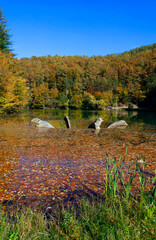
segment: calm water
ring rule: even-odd
[[[156,114],[151,112],[139,112],[135,111],[131,112],[120,110],[90,111],[52,110],[35,110],[16,115],[0,116],[0,202],[11,199],[16,203],[15,199],[27,206],[34,207],[43,205],[43,195],[44,197],[44,207],[49,206],[53,200],[58,200],[68,198],[76,191],[88,191],[90,189],[95,192],[101,193],[105,179],[105,174],[106,152],[113,156],[119,157],[122,151],[128,146],[128,153],[125,165],[125,172],[130,165],[133,171],[135,162],[139,154],[145,157],[147,163],[146,168],[146,172],[150,178],[150,182],[154,174],[156,168],[155,149],[155,138]],[[37,117],[54,125],[54,129],[37,128],[30,125],[31,119]],[[129,126],[124,129],[109,130],[105,128],[109,122],[120,120],[121,119],[125,120]],[[87,129],[90,123],[100,117],[107,122],[98,133],[93,129]],[[72,130],[66,129],[65,121],[63,120],[66,115],[71,119]]]
[[[126,111],[121,109],[119,110],[114,110],[116,109],[110,110],[97,111],[79,110],[63,110],[57,109],[55,110],[51,109],[47,109],[45,110],[34,110],[22,113],[19,116],[11,115],[3,117],[4,116],[0,116],[0,120],[3,121],[8,120],[29,122],[32,118],[37,117],[43,120],[50,121],[59,120],[63,120],[65,116],[68,116],[72,121],[73,119],[80,120],[88,120],[93,121],[100,117],[105,121],[111,121],[124,120],[129,124],[139,123],[142,124],[149,124],[155,126],[156,126],[156,112],[140,111]],[[62,127],[64,127],[63,124]]]

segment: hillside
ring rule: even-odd
[[[48,56],[25,58],[18,60],[9,54],[0,53],[0,71],[1,75],[0,82],[0,108],[9,112],[19,110],[26,106],[30,108],[40,108],[51,107],[81,109],[102,109],[107,106],[115,106],[117,101],[118,105],[133,103],[139,105],[139,106],[154,107],[155,105],[156,71],[156,42],[155,44],[140,47],[118,55],[96,56],[91,57],[83,56],[73,56],[61,57],[57,55],[55,56]]]
[[[133,56],[137,54],[142,52],[146,52],[148,50],[154,50],[156,47],[156,43],[154,43],[149,45],[138,47],[129,51],[126,51],[120,54],[122,56],[124,56],[128,54],[128,55]]]

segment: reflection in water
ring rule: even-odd
[[[59,110],[37,110],[32,112],[32,116],[34,117],[38,117],[45,120],[53,120],[51,119],[63,120],[65,116],[67,116],[71,119],[78,119],[82,120],[83,119],[87,120],[91,120],[93,121],[100,117],[105,121],[111,121],[124,120],[130,124],[136,122],[145,123],[149,124],[156,125],[156,112],[151,112],[145,111],[147,112],[141,111],[125,111],[121,109],[115,110],[117,109],[107,110],[90,111],[88,110],[61,110],[57,109]]]
[[[89,120],[93,121],[101,117],[104,121],[108,121],[112,122],[113,121],[124,120],[130,124],[136,122],[149,124],[154,125],[156,125],[156,112],[140,111],[142,110],[134,111],[126,111],[122,109],[101,110],[94,110],[96,111],[90,110],[72,110],[48,109],[42,110],[44,109],[41,109],[37,110],[32,110],[28,112],[24,112],[17,116],[18,115],[8,115],[3,118],[0,118],[0,122],[6,122],[11,120],[15,122],[19,121],[20,122],[30,122],[31,119],[37,117],[43,120],[49,121],[58,120],[63,120],[65,116],[69,116],[69,119]]]

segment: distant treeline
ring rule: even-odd
[[[91,109],[102,109],[107,106],[113,106],[132,103],[141,106],[154,107],[156,103],[156,43],[141,47],[117,55],[113,54],[105,56],[95,56],[91,57],[83,56],[69,56],[65,57],[55,56],[48,56],[25,58],[18,60],[10,53],[6,53],[0,52],[0,109],[10,112],[20,110],[26,107],[33,108],[43,108],[47,107],[56,108]]]

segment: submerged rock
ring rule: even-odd
[[[43,128],[41,127],[50,128],[54,128],[51,124],[45,121],[43,121],[38,118],[33,118],[31,121],[31,122],[36,123],[36,127]]]
[[[100,129],[100,126],[103,121],[102,118],[98,118],[97,120],[90,124],[88,128]]]
[[[123,128],[127,126],[128,125],[124,120],[120,120],[116,122],[115,122],[108,126],[108,129],[115,128]]]

